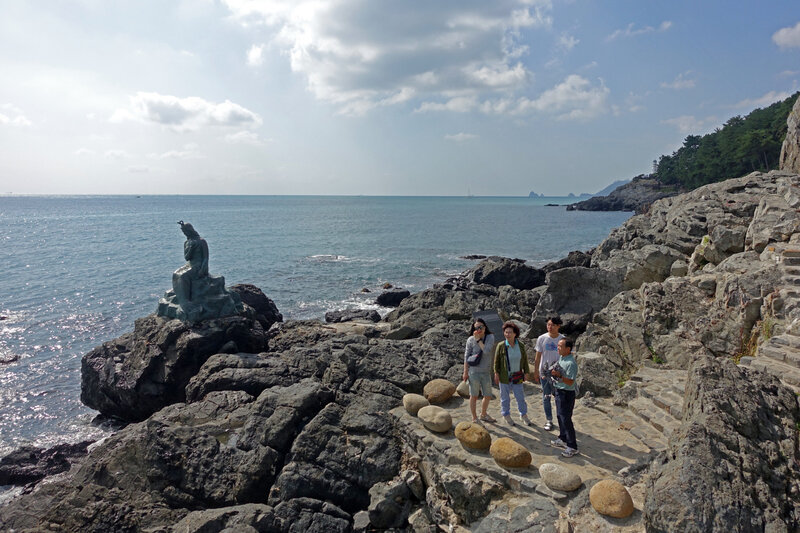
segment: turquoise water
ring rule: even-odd
[[[380,309],[372,302],[385,281],[417,292],[476,264],[460,257],[468,254],[499,255],[522,258],[537,266],[562,258],[569,250],[587,250],[601,242],[612,228],[621,224],[631,213],[568,212],[562,207],[546,207],[545,203],[569,203],[563,198],[228,196],[120,196],[26,197],[0,196],[0,316],[0,359],[17,358],[15,362],[0,365],[0,456],[25,442],[45,446],[64,441],[75,441],[103,433],[88,423],[96,413],[80,405],[80,358],[93,347],[133,329],[133,319],[154,312],[159,297],[171,286],[171,272],[183,264],[183,238],[176,221],[190,221],[210,246],[210,273],[225,276],[227,284],[254,283],[273,299],[285,318],[321,318],[326,311],[351,307]]]

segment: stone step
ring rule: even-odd
[[[796,392],[800,393],[800,368],[795,367],[785,363],[769,358],[756,358],[751,361],[749,366],[754,369],[769,373],[779,378],[785,384],[791,388]]]
[[[641,418],[628,409],[619,408],[615,407],[613,413],[608,413],[612,420],[619,425],[618,429],[628,431],[641,442],[651,449],[659,451],[666,449],[667,445],[667,437],[648,423],[644,422]]]
[[[769,339],[758,347],[757,352],[757,356],[765,356],[788,364],[800,368],[800,336],[795,335],[788,333],[774,336]]]
[[[628,403],[629,409],[656,429],[662,433],[668,438],[672,435],[672,433],[680,427],[680,421],[668,413],[648,398],[640,396]]]
[[[788,256],[784,255],[782,259],[783,264],[787,266],[800,266],[800,256]]]
[[[682,396],[685,390],[685,385],[687,374],[685,370],[662,369],[646,367],[642,367],[628,379],[630,381],[636,383],[640,391],[644,386],[648,388],[657,387],[659,390],[670,391]]]
[[[658,407],[665,411],[673,417],[678,420],[682,419],[684,399],[683,394],[680,394],[673,390],[655,390],[651,388],[642,388],[639,392],[641,396],[649,399]]]
[[[800,249],[786,249],[781,252],[783,257],[786,258],[800,258]]]

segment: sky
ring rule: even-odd
[[[532,191],[552,196],[597,192],[614,181],[652,171],[653,160],[678,148],[687,135],[711,132],[730,118],[784,99],[800,89],[800,5],[799,1],[679,0],[664,2],[637,0],[175,0],[0,0],[0,194],[253,194],[525,196]]]

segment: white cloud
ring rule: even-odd
[[[253,44],[247,53],[247,64],[252,67],[257,67],[262,65],[264,60],[263,54],[264,50],[264,45],[257,45]]]
[[[662,82],[661,85],[662,88],[666,88],[678,90],[685,89],[694,88],[696,83],[694,79],[689,78],[691,71],[686,71],[686,72],[678,74],[674,80],[670,82]]]
[[[442,111],[447,111],[463,113],[473,111],[478,106],[477,98],[472,96],[450,98],[446,103],[424,102],[414,112]]]
[[[630,23],[625,29],[619,29],[615,31],[606,38],[606,41],[613,41],[620,37],[633,37],[650,33],[667,31],[672,25],[672,21],[663,21],[657,28],[650,26],[646,26],[642,28],[636,28],[634,23]]]
[[[112,149],[104,152],[104,157],[111,159],[127,159],[133,157],[124,150],[118,149]]]
[[[444,136],[445,140],[457,142],[463,142],[476,139],[478,138],[478,135],[460,132],[456,134],[448,134]]]
[[[676,127],[681,134],[699,134],[710,125],[716,123],[717,121],[716,117],[711,116],[704,119],[699,119],[690,115],[685,115],[668,119],[662,121],[663,124],[667,124]]]
[[[607,102],[609,90],[600,79],[598,86],[592,86],[587,79],[575,74],[568,76],[563,82],[544,92],[538,98],[532,99],[524,97],[517,98],[505,97],[480,101],[474,96],[457,96],[442,103],[434,102],[424,102],[414,112],[428,112],[445,111],[465,113],[477,109],[486,114],[505,115],[521,115],[533,113],[544,114],[554,114],[560,119],[590,119],[606,113],[609,109]]]
[[[135,121],[160,124],[176,131],[195,131],[205,127],[213,126],[236,127],[256,127],[262,124],[261,118],[255,113],[228,100],[221,103],[212,103],[198,97],[192,97],[180,98],[175,96],[146,92],[139,92],[131,98],[131,106],[126,109],[117,109],[111,117],[111,122]]]
[[[376,107],[400,105],[415,99],[418,109],[421,103],[449,100],[454,95],[472,95],[478,98],[496,96],[501,92],[522,90],[533,76],[520,58],[528,53],[526,43],[530,32],[551,28],[553,3],[549,0],[465,0],[461,2],[407,2],[383,3],[366,0],[223,0],[235,20],[250,28],[259,25],[267,28],[272,37],[268,45],[283,51],[293,71],[305,77],[308,88],[317,99],[332,103],[343,114],[363,114]]]
[[[580,42],[579,39],[565,33],[560,36],[558,42],[559,46],[566,51],[570,51]]]
[[[26,127],[31,126],[32,122],[26,117],[22,109],[10,103],[0,105],[0,110],[3,110],[3,113],[0,113],[0,125],[6,124],[11,126]]]
[[[792,77],[797,75],[800,74],[800,71],[796,70],[785,70],[779,73],[780,78],[781,77]]]
[[[137,174],[145,173],[149,173],[150,172],[150,168],[146,166],[130,166],[127,168],[127,172]]]
[[[790,97],[791,93],[786,92],[771,91],[757,98],[745,99],[736,103],[733,107],[747,110],[766,107],[772,104]]]
[[[225,137],[225,141],[232,144],[246,144],[257,145],[264,144],[257,133],[250,131],[243,130],[235,133],[227,134]]]
[[[772,41],[782,49],[789,48],[800,47],[800,21],[795,26],[783,28],[777,31],[772,36]]]
[[[555,113],[560,119],[587,119],[596,117],[608,111],[607,100],[609,89],[600,81],[600,85],[592,87],[588,80],[578,75],[571,74],[563,82],[546,91],[533,101],[523,97],[518,103],[515,112],[522,113],[533,111],[545,113]]]
[[[77,149],[74,153],[74,155],[79,156],[93,156],[97,153],[95,151],[84,147]]]
[[[198,145],[194,143],[185,144],[182,150],[171,150],[158,154],[152,153],[147,156],[152,159],[162,160],[169,159],[189,160],[192,159],[202,159],[206,157],[198,151]]]

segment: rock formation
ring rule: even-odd
[[[83,358],[82,399],[91,407],[133,422],[95,446],[69,472],[30,487],[0,507],[0,530],[61,531],[342,531],[401,528],[489,531],[516,530],[610,530],[617,526],[661,531],[792,531],[800,528],[798,427],[800,412],[792,386],[800,386],[800,293],[800,175],[778,172],[756,173],[655,202],[646,214],[634,216],[591,252],[541,270],[544,284],[530,288],[529,269],[518,261],[490,258],[464,274],[406,298],[379,323],[357,331],[346,322],[284,321],[266,296],[248,304],[240,315],[189,323],[151,315],[138,320],[133,332],[97,347]],[[453,421],[471,420],[465,400],[452,392],[463,371],[463,348],[473,311],[494,308],[507,318],[529,324],[529,337],[538,335],[545,313],[560,312],[571,322],[576,340],[582,390],[597,395],[576,408],[578,438],[583,454],[562,476],[549,483],[565,489],[584,483],[574,493],[553,489],[532,474],[532,465],[560,461],[537,429],[487,424],[492,453],[464,447],[449,430]],[[621,512],[609,504],[610,516],[622,516],[634,507],[641,512],[613,521],[594,511],[599,479],[619,478],[632,497]],[[412,413],[442,410],[450,419],[443,434],[431,432]],[[422,407],[427,383],[442,383],[439,406]],[[604,421],[598,438],[582,432],[581,424]]]
[[[787,135],[782,145],[779,163],[779,168],[782,170],[800,174],[800,98],[799,96],[791,111],[787,120]]]
[[[634,211],[638,213],[644,212],[655,200],[677,195],[678,192],[661,184],[656,180],[644,175],[633,178],[629,183],[621,185],[606,196],[596,196],[567,206],[567,210],[602,211]]]

